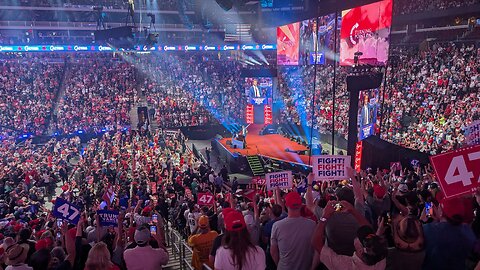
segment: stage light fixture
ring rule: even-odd
[[[216,0],[217,4],[223,9],[226,11],[230,11],[228,10],[232,9],[233,5],[233,1],[231,0]]]

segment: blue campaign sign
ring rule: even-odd
[[[118,223],[118,217],[119,213],[118,211],[102,210],[97,210],[97,215],[98,215],[101,226],[112,226],[117,227]]]
[[[52,213],[54,217],[69,221],[69,222],[73,224],[77,224],[80,218],[81,208],[76,205],[72,204],[65,200],[57,197]]]

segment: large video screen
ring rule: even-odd
[[[278,27],[277,30],[277,65],[299,65],[299,58],[300,36],[300,22],[296,22],[298,23],[294,23]]]
[[[325,57],[326,53],[334,52],[335,41],[334,39],[335,35],[334,31],[335,25],[335,13],[316,18],[302,21],[300,32],[300,65],[311,65],[315,64],[315,58],[316,60],[316,64],[325,65]],[[314,54],[316,50],[318,54]]]
[[[272,105],[272,97],[273,83],[272,78],[268,77],[256,77],[254,78],[245,78],[245,82],[244,86],[245,88],[245,92],[248,97],[249,104],[258,105],[264,104],[265,105]]]
[[[355,53],[360,52],[363,54],[359,57],[359,64],[381,65],[385,65],[388,58],[388,54],[391,22],[392,20],[392,0],[384,0],[379,2],[350,9],[342,12],[342,21],[340,47],[340,65],[345,66],[349,66],[354,65]]]
[[[379,107],[379,89],[370,89],[368,90],[360,91],[359,96],[358,128],[359,140],[362,140],[371,136],[375,134],[375,131],[377,119],[377,115]]]

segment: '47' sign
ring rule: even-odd
[[[212,194],[208,193],[198,193],[198,199],[197,204],[200,205],[213,205],[214,203],[214,196]]]
[[[65,200],[60,198],[57,198],[52,212],[53,216],[57,218],[66,220],[71,223],[73,224],[77,224],[79,220],[80,216],[80,209],[77,205],[72,204]]]
[[[476,188],[480,186],[480,145],[475,145],[477,146],[468,147],[430,157],[430,159],[439,182],[446,197],[449,198],[474,193]]]

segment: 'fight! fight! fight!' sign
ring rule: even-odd
[[[345,168],[350,167],[351,156],[329,155],[322,155],[320,156],[313,156],[313,171],[315,176],[315,180],[317,181],[340,180],[347,179],[347,169]]]
[[[284,172],[280,172],[270,173],[265,175],[266,179],[266,182],[267,190],[273,190],[278,187],[278,188],[283,189],[287,189],[292,187],[293,180],[292,172],[290,171],[282,171]]]

